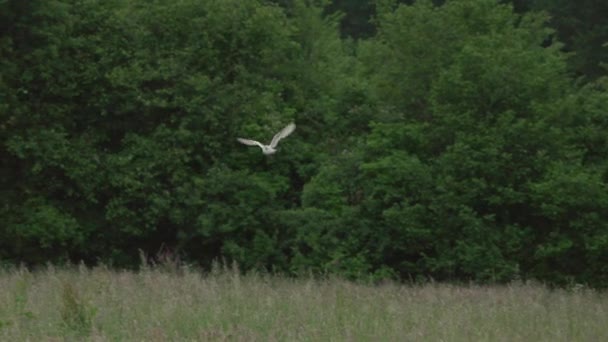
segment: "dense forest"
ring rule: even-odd
[[[599,287],[608,286],[608,1],[534,0],[527,1],[459,0],[438,1],[344,0],[324,1],[284,0],[1,0],[0,7],[0,262],[5,265],[80,262],[126,267],[138,265],[141,251],[151,257],[176,259],[206,268],[215,260],[237,262],[243,270],[259,269],[288,274],[334,274],[352,279],[382,279],[499,282],[533,279],[553,284],[581,283]],[[290,121],[298,125],[294,133],[280,143],[278,153],[266,157],[259,149],[237,143],[237,136],[267,141]]]

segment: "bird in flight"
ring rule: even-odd
[[[290,123],[279,132],[275,134],[271,141],[269,145],[265,145],[257,141],[248,139],[241,138],[237,138],[238,141],[246,145],[253,146],[259,146],[262,150],[262,152],[266,155],[274,154],[277,150],[276,148],[280,140],[288,136],[295,130],[296,126],[294,123]]]

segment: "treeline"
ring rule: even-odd
[[[608,40],[608,2],[601,0],[495,0],[499,3],[511,4],[516,13],[525,13],[531,11],[545,11],[550,17],[548,24],[555,31],[547,35],[545,45],[557,42],[563,43],[562,51],[569,53],[568,60],[569,70],[577,76],[589,80],[594,80],[608,74],[606,68],[601,65],[608,60],[608,49],[605,44]],[[326,11],[340,11],[345,13],[340,26],[343,37],[366,38],[375,35],[376,28],[372,21],[375,16],[375,1],[369,0],[333,0],[328,6]],[[416,0],[379,0],[380,3],[391,3],[413,4]],[[432,4],[439,5],[444,4],[447,0],[432,0]],[[289,2],[290,0],[276,0],[280,3]]]
[[[204,266],[219,258],[238,262],[245,269],[266,269],[295,275],[303,272],[332,273],[352,278],[502,281],[531,278],[557,284],[577,282],[600,287],[608,285],[608,82],[600,75],[581,79],[564,44],[560,43],[545,11],[514,11],[513,5],[487,0],[455,0],[444,3],[379,1],[374,5],[373,33],[355,40],[344,32],[344,16],[329,9],[336,4],[303,1],[181,0],[8,0],[0,3],[0,160],[0,260],[5,263],[100,262],[121,267],[138,264],[140,249],[149,255],[163,254]],[[279,153],[269,157],[236,142],[236,136],[265,140],[290,121],[297,123],[297,132],[281,143]]]

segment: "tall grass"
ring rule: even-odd
[[[50,267],[34,272],[23,269],[0,271],[0,341],[47,341],[70,340],[111,341],[164,341],[187,340],[216,341],[528,341],[608,341],[608,298],[607,294],[581,288],[573,290],[551,290],[539,285],[515,284],[504,286],[457,286],[441,284],[430,284],[422,286],[405,286],[391,283],[365,286],[337,279],[295,279],[259,274],[242,275],[235,269],[223,269],[205,275],[186,269],[170,271],[151,266],[138,272],[111,270],[103,267],[58,269]]]

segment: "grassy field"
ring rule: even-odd
[[[32,272],[25,270],[0,271],[0,341],[313,341],[608,341],[608,295],[581,288],[569,291],[548,289],[539,285],[517,284],[487,287],[432,284],[421,286],[390,284],[363,286],[340,280],[292,279],[262,275],[240,275],[236,271],[224,270],[205,275],[192,271],[167,272],[159,268],[148,268],[139,272],[115,271],[104,268],[88,268],[48,269]]]

